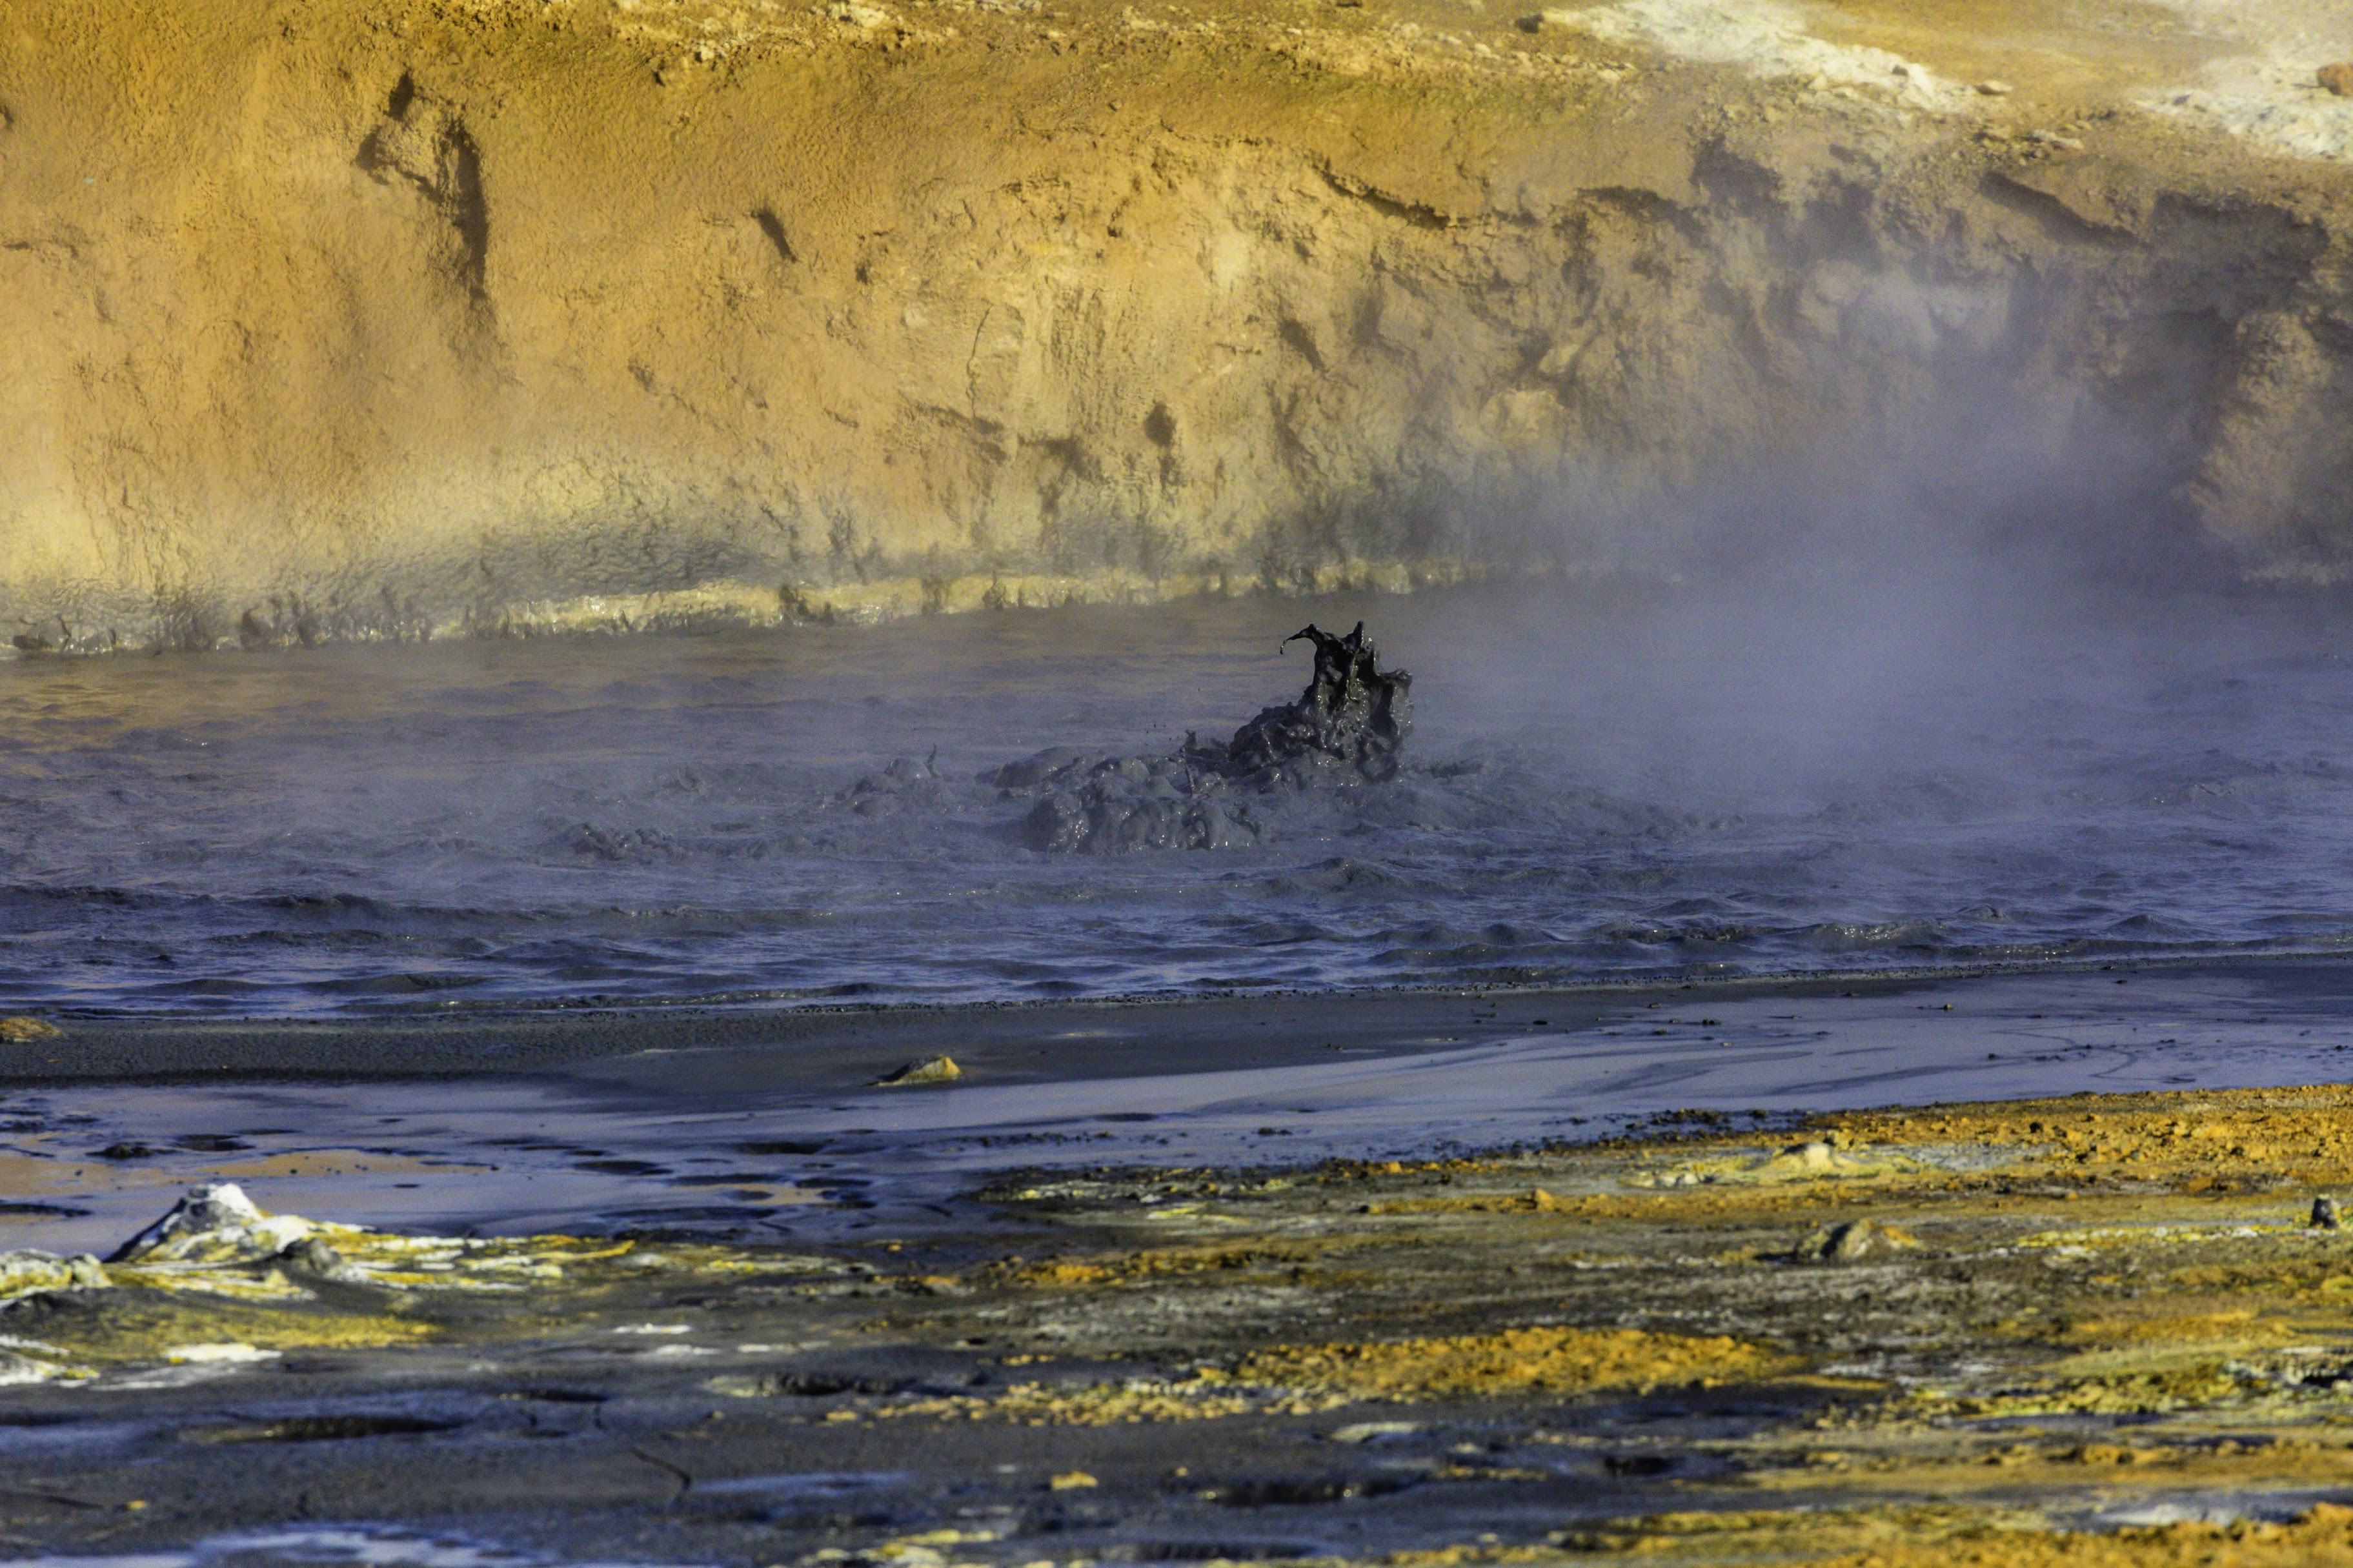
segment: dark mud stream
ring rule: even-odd
[[[1946,574],[1716,595],[1546,589],[976,616],[764,635],[320,650],[242,657],[18,662],[0,669],[0,999],[15,1008],[290,1014],[601,999],[959,1000],[1905,968],[2134,955],[2335,951],[2353,933],[2353,687],[2344,606],[2316,598],[2094,598]],[[1343,764],[1324,786],[1268,788],[1236,725],[1298,691],[1311,671],[1288,633],[1359,619],[1415,679],[1412,745]]]

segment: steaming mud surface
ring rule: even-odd
[[[1912,968],[2106,956],[2336,950],[2353,929],[2353,681],[2343,605],[2312,598],[2093,600],[1969,568],[1754,584],[1718,594],[1526,588],[1344,601],[1212,600],[1145,610],[1031,613],[697,637],[13,664],[0,671],[0,975],[20,1008],[295,1014],[606,998],[957,1000]],[[1173,751],[1188,730],[1218,735],[1301,689],[1310,659],[1277,643],[1310,618],[1345,626],[1363,616],[1388,661],[1415,673],[1416,731],[1396,779],[1253,797],[1258,840],[1215,849],[1047,854],[1023,841],[1029,800],[980,778],[1049,746],[1109,757]]]

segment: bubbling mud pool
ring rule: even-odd
[[[2169,954],[2335,951],[2353,930],[2353,677],[2337,600],[2029,594],[1947,574],[1737,593],[1532,586],[1344,600],[1216,599],[1146,609],[1014,613],[760,634],[299,650],[250,656],[19,661],[0,669],[0,987],[18,1009],[306,1014],[565,1000],[957,1001],[1915,968]],[[1024,839],[1032,798],[987,781],[1006,763],[1056,746],[1105,757],[1174,753],[1188,730],[1218,736],[1301,689],[1310,658],[1280,641],[1310,619],[1342,627],[1364,617],[1388,664],[1414,671],[1415,731],[1395,778],[1253,795],[1254,836],[1214,848],[1056,854]]]

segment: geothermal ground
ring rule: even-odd
[[[10,1224],[58,1253],[7,1255],[0,1531],[35,1561],[1015,1563],[1292,1558],[1379,1563],[2328,1563],[2350,1559],[2353,1242],[2315,1202],[2353,1187],[2353,1098],[2343,1088],[2128,1089],[2152,1080],[2308,1082],[2343,1048],[2349,998],[2335,964],[1957,981],[1350,999],[803,1020],[789,1043],[756,1016],[679,1013],[650,1047],[607,1026],[452,1026],[438,1070],[393,1027],[202,1029],[223,1061],[169,1084],[124,1079],[141,1058],[190,1063],[195,1037],[154,1024],[8,1044]],[[1812,1103],[2009,1088],[2021,1075],[2128,1091],[1826,1112]],[[1908,1031],[1946,1036],[1940,1074],[1897,1087],[1858,1075]],[[2200,1054],[2147,1040],[2133,1019],[2165,1016],[2273,1043]],[[955,1041],[963,1076],[887,1089],[875,1078]],[[2131,1001],[2103,1034],[2086,996],[2123,984]]]

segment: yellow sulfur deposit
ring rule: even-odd
[[[1245,1357],[1232,1372],[1236,1381],[1345,1394],[1352,1397],[1405,1399],[1579,1392],[1601,1388],[1754,1380],[1800,1370],[1793,1357],[1727,1338],[1687,1338],[1630,1331],[1528,1328],[1491,1334],[1370,1343],[1276,1347]]]

